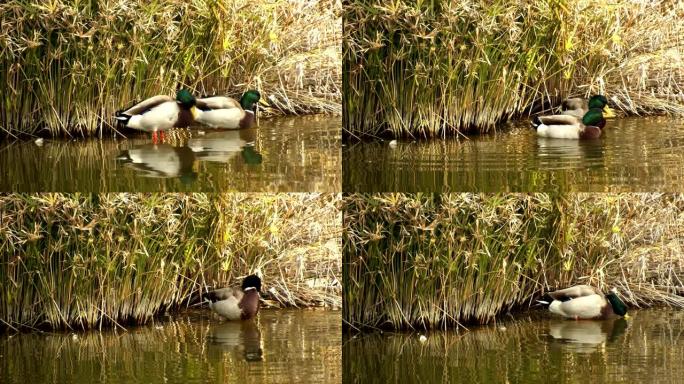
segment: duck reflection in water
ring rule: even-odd
[[[260,327],[255,320],[248,320],[246,321],[228,321],[221,323],[211,324],[208,333],[209,348],[208,352],[213,354],[232,353],[239,355],[246,361],[263,361],[263,352]]]
[[[574,164],[579,158],[588,167],[595,167],[599,166],[603,163],[604,151],[603,142],[600,140],[574,140],[547,138],[537,138],[536,145],[537,156],[544,167],[551,169],[565,168],[565,163]]]
[[[237,131],[217,131],[209,133],[207,135],[189,139],[186,146],[177,147],[167,144],[147,144],[139,145],[124,151],[116,158],[127,166],[142,172],[145,176],[166,178],[179,177],[183,183],[190,183],[197,179],[197,174],[194,170],[195,160],[226,163],[239,154],[244,163],[250,165],[257,165],[262,163],[262,155],[255,150],[254,143],[256,132],[255,128]]]
[[[257,129],[244,129],[242,130],[218,131],[212,131],[203,136],[194,137],[188,140],[188,145],[199,160],[226,163],[240,153],[246,164],[255,165],[262,163],[262,156],[255,149],[254,144],[256,140]]]
[[[143,173],[145,176],[165,178],[179,177],[183,183],[191,183],[197,178],[197,174],[193,168],[195,156],[190,148],[186,147],[177,147],[167,144],[143,144],[122,152],[116,159],[122,161],[125,165],[133,168]]]
[[[582,320],[578,321],[558,320],[550,322],[549,327],[549,334],[555,344],[574,352],[589,353],[594,351],[616,341],[624,334],[628,324],[627,320],[622,318],[611,320]]]

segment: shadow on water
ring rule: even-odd
[[[385,142],[366,142],[347,145],[343,151],[343,187],[345,191],[377,192],[382,191],[482,191],[490,192],[519,191],[679,191],[684,180],[684,119],[661,117],[627,118],[610,120],[601,138],[587,141],[538,138],[527,121],[516,122],[505,127],[499,133],[475,137],[413,142],[400,140],[394,147]]]
[[[72,333],[30,333],[0,336],[0,382],[9,384],[18,383],[92,383],[97,382],[120,383],[243,383],[255,382],[280,383],[310,382],[332,383],[341,381],[341,316],[339,311],[307,310],[261,310],[257,321],[227,322],[218,320],[206,312],[193,312],[148,326],[130,328],[125,332],[115,330]]]
[[[537,312],[490,326],[474,327],[467,331],[443,331],[427,332],[427,341],[421,342],[418,333],[378,333],[345,335],[343,343],[344,365],[344,383],[427,382],[471,383],[573,383],[634,382],[681,383],[684,376],[684,311],[666,310],[652,310],[630,311],[630,319],[617,319],[601,321],[579,321],[558,319],[546,313]]]
[[[47,140],[40,147],[31,141],[0,142],[0,191],[36,192],[41,191],[224,191],[311,191],[332,192],[341,190],[341,123],[339,118],[324,116],[309,116],[293,118],[281,118],[261,121],[257,129],[231,131],[193,130],[184,138],[154,145],[148,133],[135,134],[128,139],[112,139],[79,141]]]

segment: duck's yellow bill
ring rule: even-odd
[[[631,317],[627,314],[626,314],[622,317],[625,319],[629,319]]]
[[[613,109],[606,105],[603,109],[602,114],[604,118],[615,118],[616,116],[616,114],[614,110]]]

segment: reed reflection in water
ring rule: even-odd
[[[333,116],[307,116],[292,118],[278,118],[260,121],[259,128],[233,131],[203,129],[166,134],[166,143],[153,144],[148,133],[127,133],[128,139],[77,140],[47,139],[39,146],[28,140],[0,141],[0,191],[15,192],[50,192],[169,191],[192,191],[339,192],[341,188],[341,120]]]
[[[350,143],[345,147],[343,155],[344,191],[371,192],[403,192],[454,191],[511,192],[579,191],[583,192],[636,191],[679,192],[684,181],[684,120],[670,117],[657,117],[643,118],[622,118],[609,121],[601,138],[593,140],[575,140],[538,138],[527,121],[519,121],[500,128],[500,132],[489,135],[421,141],[399,140],[396,146],[383,142]]]
[[[489,326],[473,327],[468,331],[438,331],[418,333],[365,333],[345,336],[343,345],[344,361],[344,383],[400,383],[423,382],[476,383],[605,383],[622,382],[645,383],[681,383],[684,376],[684,312],[666,309],[630,310],[631,318],[600,321],[578,321],[557,319],[546,313],[535,312]],[[419,334],[427,334],[427,340],[421,343]]]
[[[315,310],[262,310],[255,321],[231,322],[218,320],[208,310],[192,312],[142,327],[132,327],[126,331],[117,330],[59,333],[38,333],[8,334],[0,337],[0,382],[9,384],[30,383],[102,382],[113,383],[246,383],[340,382],[341,378],[341,316],[339,311]]]

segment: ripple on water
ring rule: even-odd
[[[525,122],[517,122],[504,132],[483,136],[455,139],[420,141],[399,141],[395,148],[383,142],[349,144],[343,151],[344,191],[553,191],[557,190],[578,191],[679,191],[684,180],[684,120],[666,117],[628,118],[610,120],[601,139],[584,141],[538,138]]]
[[[257,321],[233,322],[220,321],[207,310],[180,315],[148,326],[129,327],[127,331],[111,330],[68,333],[24,333],[0,337],[0,382],[9,384],[32,383],[220,383],[294,383],[299,382],[332,383],[341,381],[341,316],[339,311],[309,310],[261,310]]]
[[[186,131],[166,132],[166,143],[154,144],[148,134],[128,133],[129,139],[76,140],[45,140],[40,147],[30,141],[0,141],[0,191],[29,192],[57,191],[61,192],[156,191],[300,191],[337,192],[341,190],[341,122],[338,117],[322,116],[307,116],[294,118],[280,118],[261,121],[257,129],[230,131],[222,130]]]
[[[420,342],[417,333],[398,333],[345,335],[343,346],[345,383],[379,382],[405,383],[414,382],[487,383],[599,383],[604,382],[657,383],[681,383],[684,376],[684,312],[655,309],[630,311],[631,318],[600,321],[575,321],[558,319],[549,314],[523,314],[514,320],[507,320],[491,326],[473,327],[468,331],[427,331],[427,341]]]

